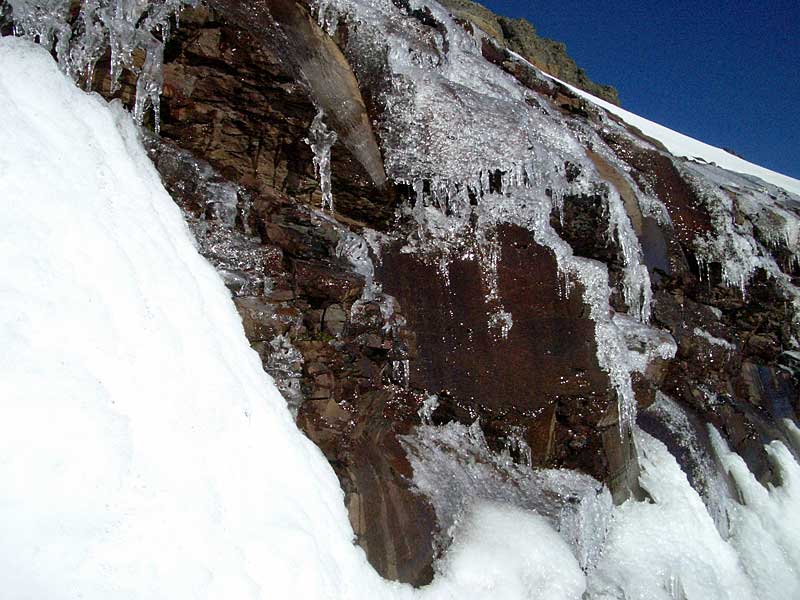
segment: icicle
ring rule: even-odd
[[[314,155],[313,161],[315,172],[319,182],[322,195],[322,209],[334,213],[334,206],[331,185],[330,152],[337,139],[337,134],[327,128],[324,122],[324,113],[320,108],[310,127],[308,137],[304,140],[311,148]]]
[[[427,397],[423,402],[418,412],[420,418],[423,425],[433,425],[432,417],[434,413],[439,406],[439,399],[437,395],[433,394]]]
[[[162,64],[163,60],[163,44],[153,38],[146,50],[146,58],[137,81],[134,114],[135,119],[141,126],[147,106],[153,106],[155,133],[160,134],[160,97],[163,86]]]
[[[511,433],[504,439],[504,451],[512,460],[515,455],[519,457],[518,462],[523,465],[529,467],[533,465],[532,455],[532,451],[529,445],[524,438],[524,432],[523,428],[516,426],[511,428]]]
[[[48,50],[52,50],[55,43],[57,50],[63,50],[64,44],[68,44],[71,31],[68,21],[70,0],[31,1],[27,0],[7,0],[11,7],[15,34],[37,42]]]
[[[82,0],[77,20],[78,24],[73,32],[70,22],[70,7],[72,3],[68,0],[33,1],[27,0],[10,0],[15,33],[37,42],[51,51],[54,45],[60,68],[76,81],[83,78],[86,89],[91,89],[96,64],[106,51],[110,51],[110,76],[112,94],[118,90],[123,71],[128,70],[136,76],[136,96],[133,110],[136,121],[141,125],[147,108],[153,108],[156,133],[160,127],[160,96],[163,85],[162,66],[164,45],[170,33],[170,18],[177,15],[184,6],[194,6],[198,0]],[[145,50],[145,61],[141,68],[136,65],[133,57],[136,50]],[[161,40],[154,36],[154,32],[159,32]]]
[[[397,382],[404,389],[408,389],[410,385],[410,362],[407,358],[402,360],[395,360],[391,362],[392,376],[393,381]]]

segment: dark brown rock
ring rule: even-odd
[[[576,467],[604,478],[607,466],[601,443],[590,429],[600,421],[613,397],[606,374],[597,365],[594,328],[578,287],[566,298],[558,291],[563,289],[552,253],[536,244],[528,231],[509,225],[499,231],[503,257],[499,268],[499,289],[504,308],[513,314],[514,325],[504,341],[488,328],[488,308],[478,262],[456,260],[449,265],[449,286],[441,279],[437,268],[411,255],[387,251],[378,277],[387,291],[396,297],[405,308],[411,330],[416,331],[418,358],[411,363],[410,386],[434,391],[448,404],[454,418],[470,423],[479,416],[484,424],[501,423],[494,435],[488,430],[486,440],[497,445],[513,426],[521,426],[534,453],[533,460],[538,465]]]
[[[439,395],[433,423],[479,421],[489,444],[495,450],[503,448],[511,430],[522,433],[536,466],[577,468],[610,484],[618,501],[639,494],[634,450],[630,438],[620,435],[617,399],[597,361],[594,328],[579,285],[566,297],[552,252],[536,244],[531,233],[514,225],[499,228],[498,300],[486,301],[488,291],[477,260],[459,259],[449,265],[449,286],[426,257],[401,252],[402,241],[384,248],[376,279],[397,301],[388,320],[382,312],[381,299],[361,300],[365,280],[336,251],[343,232],[370,227],[404,238],[408,225],[395,220],[395,207],[409,194],[401,187],[378,190],[358,157],[341,142],[333,147],[333,183],[337,214],[325,216],[314,210],[321,200],[305,136],[316,109],[272,37],[237,28],[244,7],[226,3],[225,19],[203,7],[185,12],[166,52],[162,134],[151,153],[168,189],[202,237],[207,229],[225,243],[200,245],[203,252],[226,276],[250,342],[278,383],[299,396],[297,425],[320,447],[341,480],[354,529],[370,561],[383,576],[419,585],[430,581],[437,524],[430,505],[413,490],[410,467],[398,439],[420,423],[419,409],[429,393]],[[619,190],[644,251],[655,284],[654,323],[674,335],[679,349],[675,361],[656,361],[632,382],[642,409],[661,392],[670,395],[701,424],[713,423],[765,481],[772,476],[762,443],[782,435],[774,425],[798,407],[797,381],[784,351],[791,347],[790,308],[775,284],[760,274],[745,299],[713,275],[700,281],[693,243],[713,228],[703,201],[661,147],[635,144],[636,130],[601,127],[597,112],[562,86],[547,84],[529,67],[511,60],[505,46],[486,43],[483,55],[533,89],[529,102],[564,115],[578,126],[593,127],[630,170],[639,187],[653,191],[668,209],[673,228],[641,214],[628,183],[600,153],[587,149],[603,181]],[[608,240],[602,181],[595,191],[565,199],[563,220],[554,215],[552,225],[577,253],[608,265],[612,284],[619,281],[622,265],[616,242]],[[515,320],[506,340],[488,326],[489,314],[500,302]],[[734,353],[694,332],[696,327],[738,346]],[[512,26],[497,21],[497,37],[520,40]],[[412,14],[423,28],[438,31],[431,13]],[[233,208],[214,196],[222,188],[235,199]],[[128,103],[132,97],[132,82],[128,78],[119,95]],[[567,181],[575,181],[577,165],[564,165]],[[107,79],[99,65],[97,88],[107,91]],[[614,308],[625,309],[617,289],[611,299]],[[366,94],[371,111],[380,106]]]

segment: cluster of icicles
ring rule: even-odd
[[[128,70],[136,76],[136,92],[134,110],[135,119],[141,124],[148,109],[152,107],[156,132],[160,121],[160,97],[163,85],[162,67],[164,46],[170,34],[172,19],[177,24],[179,12],[185,6],[194,6],[198,0],[82,0],[77,16],[71,13],[73,3],[68,0],[6,0],[11,8],[15,34],[37,42],[55,53],[62,70],[77,82],[82,82],[88,90],[92,87],[96,64],[109,52],[110,58],[111,93],[118,89],[123,71]]]
[[[513,315],[505,310],[499,288],[498,268],[502,250],[497,228],[502,224],[518,225],[532,232],[537,243],[553,252],[563,283],[565,296],[572,291],[574,281],[583,286],[583,300],[588,305],[595,328],[599,364],[608,374],[618,396],[621,428],[630,430],[635,422],[636,403],[631,383],[631,373],[642,370],[655,357],[670,359],[677,348],[669,337],[647,325],[650,316],[651,288],[647,269],[643,263],[641,249],[619,196],[613,188],[602,186],[609,222],[609,237],[618,242],[625,264],[623,290],[629,310],[628,315],[614,315],[609,306],[610,288],[607,266],[597,261],[577,256],[551,225],[551,213],[562,211],[564,197],[570,194],[569,186],[558,188],[531,183],[536,167],[530,164],[531,172],[521,168],[520,173],[503,174],[497,189],[489,189],[486,177],[476,187],[414,184],[418,192],[414,206],[405,208],[417,224],[417,231],[409,242],[409,250],[439,256],[441,272],[447,282],[448,262],[458,257],[476,260],[480,264],[485,290],[484,299],[489,310],[487,326],[498,331],[500,339],[507,337],[513,325]],[[477,204],[469,198],[478,198]],[[644,347],[646,356],[640,356]]]

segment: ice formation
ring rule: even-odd
[[[537,243],[553,251],[562,275],[585,286],[584,298],[596,323],[599,365],[608,372],[620,402],[621,428],[630,430],[635,419],[635,402],[630,382],[631,371],[625,339],[610,316],[608,275],[604,265],[574,256],[570,247],[560,239],[549,223],[552,211],[558,210],[569,195],[598,194],[605,199],[609,220],[609,235],[619,246],[625,268],[624,292],[630,315],[646,323],[649,319],[651,295],[648,271],[642,263],[642,251],[623,202],[614,186],[604,181],[586,152],[580,134],[564,135],[570,128],[563,118],[544,110],[517,81],[484,60],[474,38],[452,20],[449,13],[433,2],[415,2],[414,7],[423,6],[443,27],[435,33],[422,32],[420,23],[391,1],[326,0],[315,3],[320,24],[332,31],[340,19],[353,24],[345,49],[366,81],[373,72],[383,73],[392,83],[379,99],[385,107],[380,128],[386,156],[387,174],[396,181],[408,183],[415,191],[414,203],[400,211],[417,224],[416,232],[408,241],[407,250],[436,260],[446,278],[448,261],[455,256],[475,258],[480,264],[486,290],[487,326],[502,340],[513,328],[513,315],[504,309],[497,279],[498,226],[505,223],[522,225],[534,233]],[[577,177],[567,178],[567,163],[576,166]],[[388,54],[388,65],[370,63]]]
[[[320,20],[330,28],[342,17],[360,25],[348,42],[369,62],[389,54],[390,81],[383,129],[390,175],[417,190],[416,202],[403,208],[419,227],[408,248],[446,259],[449,252],[476,257],[484,268],[490,317],[506,336],[514,320],[502,308],[492,234],[501,223],[522,224],[553,254],[567,282],[580,282],[596,328],[598,358],[619,395],[621,422],[637,436],[647,501],[611,506],[607,490],[587,476],[565,471],[535,471],[510,453],[526,454],[519,440],[510,439],[508,453],[489,452],[478,425],[432,425],[435,400],[428,398],[424,424],[406,438],[419,491],[429,496],[452,544],[437,563],[434,582],[421,590],[380,580],[354,542],[338,482],[323,455],[298,432],[281,396],[247,343],[228,291],[213,268],[199,257],[188,230],[141,146],[134,123],[119,106],[81,92],[60,75],[45,51],[19,39],[0,39],[0,185],[6,200],[0,231],[0,395],[5,417],[0,424],[0,528],[0,588],[15,596],[59,598],[183,598],[520,599],[636,598],[668,599],[795,598],[800,594],[800,465],[781,441],[767,447],[781,484],[763,487],[712,430],[715,454],[735,484],[737,498],[694,490],[664,445],[636,429],[630,374],[674,352],[674,341],[649,327],[649,287],[626,201],[604,180],[582,150],[581,133],[535,105],[512,79],[484,62],[474,42],[436,3],[422,3],[445,28],[437,33],[424,32],[390,0],[331,0],[317,3]],[[124,67],[138,73],[136,119],[158,98],[160,59],[170,17],[183,2],[83,2],[76,26],[66,18],[70,2],[11,2],[18,33],[56,50],[63,71],[86,80],[101,52],[110,47],[114,80]],[[709,202],[722,209],[717,227],[724,245],[714,260],[730,259],[726,277],[739,285],[753,262],[781,277],[761,245],[785,247],[797,256],[796,200],[750,179],[730,197],[708,190]],[[603,194],[613,237],[624,255],[627,315],[611,314],[607,267],[576,255],[550,225],[550,217],[571,194]],[[371,278],[374,251],[368,234],[341,237],[340,256]],[[732,219],[735,203],[767,237],[745,248]],[[224,226],[240,209],[233,190],[217,190],[214,212]],[[704,450],[663,398],[660,409],[698,457]],[[371,281],[361,302],[379,301],[388,328],[392,326],[393,304]],[[706,183],[721,175],[713,166],[685,163]],[[634,186],[642,213],[658,212],[652,198]],[[567,182],[565,163],[580,165],[580,177]],[[407,361],[397,358],[398,379],[407,377]],[[145,51],[145,62],[137,67],[136,47]]]
[[[697,327],[693,329],[693,334],[704,339],[710,344],[714,346],[720,347],[732,352],[736,349],[736,345],[724,339],[711,335],[709,332]]]
[[[749,282],[759,269],[775,279],[785,295],[795,306],[795,329],[800,323],[800,304],[797,297],[797,291],[780,268],[770,250],[786,251],[790,257],[789,269],[797,263],[798,237],[800,230],[800,181],[752,164],[721,149],[712,147],[642,118],[541,72],[517,54],[516,59],[551,80],[557,82],[607,112],[617,116],[666,146],[677,158],[671,158],[676,167],[704,200],[705,206],[712,218],[713,233],[695,240],[695,249],[704,269],[712,263],[721,265],[724,283],[739,288],[744,297]],[[632,188],[643,213],[654,217],[662,224],[669,222],[665,207],[649,191],[640,189],[634,184]],[[580,134],[586,137],[593,148],[599,148],[603,158],[616,165],[618,173],[623,175],[627,169],[614,155],[603,150],[604,146],[595,133],[582,127]],[[653,145],[641,138],[632,136],[620,125],[608,120],[606,126],[636,145],[656,150]],[[747,222],[737,218],[737,214],[746,215]]]
[[[488,448],[477,420],[470,428],[454,422],[442,426],[422,425],[402,440],[414,472],[414,485],[432,502],[444,539],[440,541],[444,548],[461,519],[468,515],[470,506],[482,501],[509,504],[529,510],[547,519],[570,545],[583,570],[590,570],[599,558],[612,510],[611,495],[603,485],[589,476],[565,470],[534,470],[523,464],[516,464],[508,453],[495,454]]]
[[[462,523],[432,585],[420,591],[379,579],[353,541],[338,481],[323,455],[298,432],[282,399],[249,346],[228,291],[213,268],[198,255],[181,214],[165,190],[140,143],[133,122],[120,107],[83,93],[61,76],[45,51],[18,39],[0,39],[0,164],[0,180],[6,200],[0,234],[0,306],[0,397],[5,417],[0,424],[0,478],[4,486],[0,509],[0,586],[9,597],[83,598],[91,599],[186,598],[432,599],[537,597],[567,600],[581,596],[584,578],[568,546],[541,516],[508,506],[480,505]]]
[[[735,173],[757,181],[767,182],[795,195],[800,195],[800,181],[749,162],[720,148],[714,147],[653,122],[594,96],[546,73],[547,78],[556,81],[565,86],[577,95],[588,100],[606,111],[619,117],[628,124],[632,125],[649,137],[662,143],[673,155],[716,166],[730,173]]]
[[[314,154],[313,161],[315,172],[318,178],[322,197],[322,209],[334,213],[333,198],[331,188],[331,169],[330,158],[331,148],[337,139],[337,134],[327,128],[324,122],[324,112],[319,110],[312,122],[306,142],[311,148]]]
[[[700,495],[719,532],[726,536],[729,526],[727,508],[733,498],[726,476],[718,467],[709,444],[701,439],[702,431],[698,431],[698,426],[692,422],[686,411],[675,401],[661,392],[656,392],[656,400],[647,410],[648,414],[656,417],[659,421],[673,436],[686,453],[686,466],[689,470],[688,475],[693,487]]]
[[[156,136],[143,131],[143,141],[151,157],[161,171],[170,173],[181,172],[185,174],[176,195],[190,198],[197,206],[181,206],[185,219],[195,238],[199,252],[216,268],[233,294],[240,297],[251,296],[268,290],[272,285],[265,273],[265,261],[264,250],[258,238],[252,234],[248,226],[251,198],[243,188],[225,179],[209,163],[197,159],[188,152],[168,143],[164,143]],[[242,225],[241,231],[236,225]]]
[[[134,113],[137,122],[141,123],[149,106],[153,109],[155,129],[158,133],[160,121],[160,96],[163,85],[162,67],[164,46],[169,36],[171,22],[184,6],[196,4],[197,0],[84,0],[80,2],[80,11],[76,18],[71,18],[70,12],[72,3],[68,0],[9,0],[16,34],[39,43],[49,50],[55,50],[61,68],[77,81],[82,80],[87,88],[91,88],[96,63],[110,50],[112,92],[118,87],[123,70],[131,71],[136,76],[136,90]],[[143,58],[136,57],[139,52],[145,53]]]

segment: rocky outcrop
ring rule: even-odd
[[[258,39],[272,39],[271,46],[289,69],[294,79],[307,87],[316,106],[325,114],[342,141],[367,172],[376,186],[383,187],[386,182],[382,159],[356,79],[347,61],[333,40],[325,34],[303,5],[293,0],[249,1],[246,6],[237,1],[213,0],[208,3]]]
[[[768,230],[772,221],[744,201],[763,188],[702,184],[731,176],[669,155],[661,146],[547,79],[499,45],[484,44],[483,57],[516,79],[524,106],[558,123],[557,138],[581,139],[574,162],[542,161],[553,173],[486,172],[476,185],[455,190],[463,205],[435,198],[435,181],[380,181],[376,152],[341,138],[332,148],[332,181],[336,212],[324,211],[307,135],[320,103],[320,83],[331,82],[356,112],[325,110],[335,124],[338,113],[366,123],[384,151],[395,133],[386,114],[398,107],[381,100],[380,91],[409,81],[389,82],[384,53],[360,61],[354,31],[343,20],[329,39],[299,4],[278,3],[308,28],[294,43],[300,55],[288,57],[270,15],[256,14],[255,26],[230,3],[216,2],[219,12],[203,6],[184,12],[165,49],[161,137],[149,136],[146,144],[169,192],[182,209],[204,255],[222,274],[239,310],[246,335],[284,395],[301,428],[322,450],[341,481],[353,528],[372,565],[385,577],[420,585],[431,581],[433,560],[448,542],[431,500],[418,489],[408,447],[419,427],[469,426],[489,452],[519,467],[569,467],[609,485],[617,501],[642,494],[637,484],[638,464],[624,410],[625,382],[631,385],[633,403],[643,410],[670,396],[699,431],[714,424],[765,482],[773,477],[762,443],[782,436],[781,419],[794,417],[798,408],[796,317],[791,285],[800,274],[790,242]],[[446,27],[433,15],[397,0],[397,23],[419,35],[412,53],[421,64],[438,60],[449,51]],[[746,233],[760,259],[741,287],[733,277],[735,256],[714,250],[717,241],[740,243]],[[476,8],[474,22],[513,49],[523,34]],[[614,347],[618,363],[633,358],[643,364],[620,377],[602,330],[613,326],[625,331],[628,355]],[[136,84],[128,73],[119,92],[111,92],[107,60],[96,67],[94,88],[132,104]],[[651,325],[629,283],[639,257],[649,279],[641,295],[653,294]],[[655,410],[644,410],[638,424],[676,446],[682,443]],[[493,210],[511,198],[516,179],[526,184],[526,196],[495,220]],[[300,65],[339,65],[333,74],[315,75]],[[612,291],[609,300],[596,297],[606,274]],[[564,265],[581,265],[593,276],[582,279]],[[504,482],[512,471],[497,467],[494,478]],[[352,123],[345,118],[335,127],[345,134]],[[440,117],[434,113],[421,120],[424,128]],[[461,102],[453,86],[447,102]],[[452,462],[472,460],[453,451]],[[538,216],[533,205],[552,209]]]
[[[594,83],[568,54],[564,43],[539,36],[531,23],[523,18],[515,19],[497,15],[479,4],[468,0],[442,0],[441,4],[451,9],[454,16],[466,22],[472,23],[488,34],[500,45],[519,54],[542,70],[598,97],[618,105],[620,104],[617,91],[613,86]]]
[[[419,584],[430,581],[437,526],[427,499],[414,492],[411,469],[400,440],[421,422],[420,408],[432,393],[441,399],[433,421],[471,423],[479,417],[491,448],[503,450],[511,432],[521,431],[535,465],[575,467],[606,480],[612,471],[627,481],[625,456],[619,453],[617,417],[607,409],[617,405],[606,376],[597,363],[592,324],[578,291],[564,298],[552,252],[537,245],[530,233],[516,226],[500,231],[503,259],[499,273],[500,292],[516,320],[509,339],[499,344],[487,329],[483,298],[486,292],[480,266],[473,259],[452,264],[446,286],[437,268],[401,251],[401,242],[390,242],[375,256],[375,282],[383,286],[382,296],[364,302],[365,279],[341,251],[342,241],[366,227],[391,233],[395,204],[408,195],[403,188],[379,191],[354,156],[341,144],[334,145],[332,170],[337,212],[333,219],[315,208],[321,203],[310,150],[303,140],[316,108],[274,47],[262,42],[203,7],[185,13],[167,49],[161,139],[151,141],[151,152],[169,190],[186,212],[205,255],[223,272],[243,319],[245,332],[297,414],[298,425],[320,446],[341,479],[356,536],[373,564],[387,577]],[[131,82],[118,93],[129,100],[133,93]],[[391,303],[392,316],[386,321],[386,303]],[[101,67],[97,87],[105,89]]]
[[[512,224],[498,228],[497,295],[514,320],[506,338],[487,326],[487,280],[475,253],[441,266],[432,256],[407,252],[405,240],[417,225],[395,211],[401,203],[413,202],[413,192],[403,186],[378,190],[350,147],[334,145],[332,173],[337,214],[323,214],[309,147],[303,140],[316,111],[306,85],[298,84],[280,49],[257,39],[220,14],[201,8],[187,12],[168,47],[161,141],[152,142],[153,156],[169,189],[195,225],[201,248],[226,276],[250,340],[296,412],[299,426],[319,445],[340,477],[355,533],[372,563],[384,576],[420,585],[431,580],[438,528],[432,506],[414,488],[412,471],[402,441],[423,419],[420,413],[429,397],[437,397],[437,407],[427,416],[434,424],[479,422],[491,450],[505,451],[513,435],[529,449],[532,466],[576,468],[611,484],[621,498],[638,493],[631,447],[620,437],[616,393],[598,362],[594,326],[579,286],[566,295],[553,252],[537,243],[531,231]],[[670,395],[705,422],[715,423],[766,479],[770,474],[760,443],[776,433],[770,412],[797,404],[795,379],[779,367],[781,350],[788,347],[785,306],[765,301],[775,289],[743,298],[718,278],[701,280],[692,242],[714,227],[700,193],[686,180],[670,156],[623,127],[607,131],[594,111],[563,88],[550,86],[505,55],[496,62],[540,95],[540,102],[581,126],[596,127],[620,164],[589,151],[601,175],[625,198],[653,280],[655,322],[672,334],[679,345],[676,361],[659,361],[633,382],[641,406],[648,406],[659,392]],[[561,214],[552,214],[552,225],[577,254],[606,263],[619,291],[624,267],[616,241],[608,238],[609,222],[602,193],[566,198]],[[654,192],[669,212],[668,221],[641,214],[633,197],[639,188]],[[697,333],[696,328],[740,346],[734,352]],[[219,202],[220,189],[232,190],[232,217]],[[621,292],[611,298],[618,310],[626,309]],[[358,266],[365,256],[373,271]],[[198,186],[198,169],[207,175]]]

